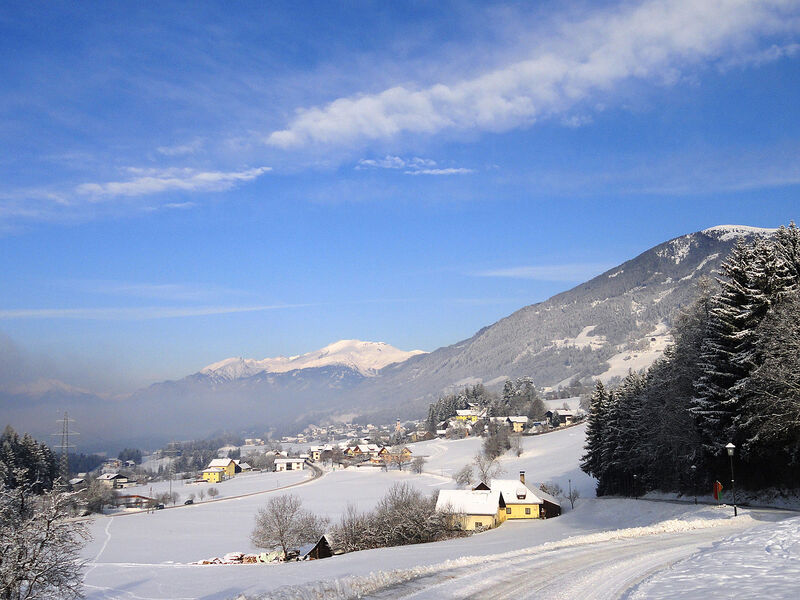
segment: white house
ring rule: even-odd
[[[304,458],[295,457],[291,458],[279,458],[275,459],[275,472],[287,471],[304,470],[305,466],[305,462]]]

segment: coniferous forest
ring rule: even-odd
[[[735,485],[750,490],[800,486],[800,231],[793,222],[772,235],[747,243],[740,242],[723,264],[715,281],[700,281],[695,301],[681,314],[673,328],[674,342],[644,374],[632,373],[613,391],[598,383],[593,393],[582,469],[598,479],[597,494],[637,495],[652,490],[691,492],[696,489],[708,491],[715,480],[730,481],[730,460],[724,446],[735,443]]]

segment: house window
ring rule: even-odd
[[[512,510],[510,507],[507,507],[506,510],[506,514],[511,514]]]
[[[525,513],[526,515],[530,515],[531,514],[531,510],[530,507],[526,507],[525,509]]]
[[[482,522],[480,522],[476,521],[475,523],[475,527],[482,527]]]

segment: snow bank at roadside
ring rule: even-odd
[[[781,522],[759,527],[736,534],[644,581],[627,597],[631,600],[680,598],[684,600],[703,599],[714,597],[734,597],[738,600],[768,598],[775,599],[792,599],[800,597],[800,516]]]
[[[684,532],[730,524],[733,518],[728,507],[706,507],[693,512],[685,518],[674,518],[646,526],[612,530],[569,537],[560,541],[550,542],[529,548],[487,556],[466,556],[431,565],[420,566],[415,568],[373,572],[368,575],[339,578],[296,586],[289,586],[277,589],[267,594],[249,598],[263,600],[309,600],[358,598],[378,591],[388,586],[458,568],[484,564],[490,561],[506,561],[514,558],[576,546],[662,534]],[[756,521],[743,510],[736,522],[745,527],[752,525]],[[477,543],[480,536],[474,536]]]

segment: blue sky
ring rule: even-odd
[[[797,2],[689,1],[485,3],[452,2],[182,3],[6,3],[0,11],[0,303],[0,385],[50,378],[111,394],[186,374],[228,356],[262,357],[303,353],[345,337],[385,341],[400,348],[429,350],[458,341],[515,310],[579,283],[669,238],[726,222],[773,227],[797,218],[800,160],[800,9]]]

